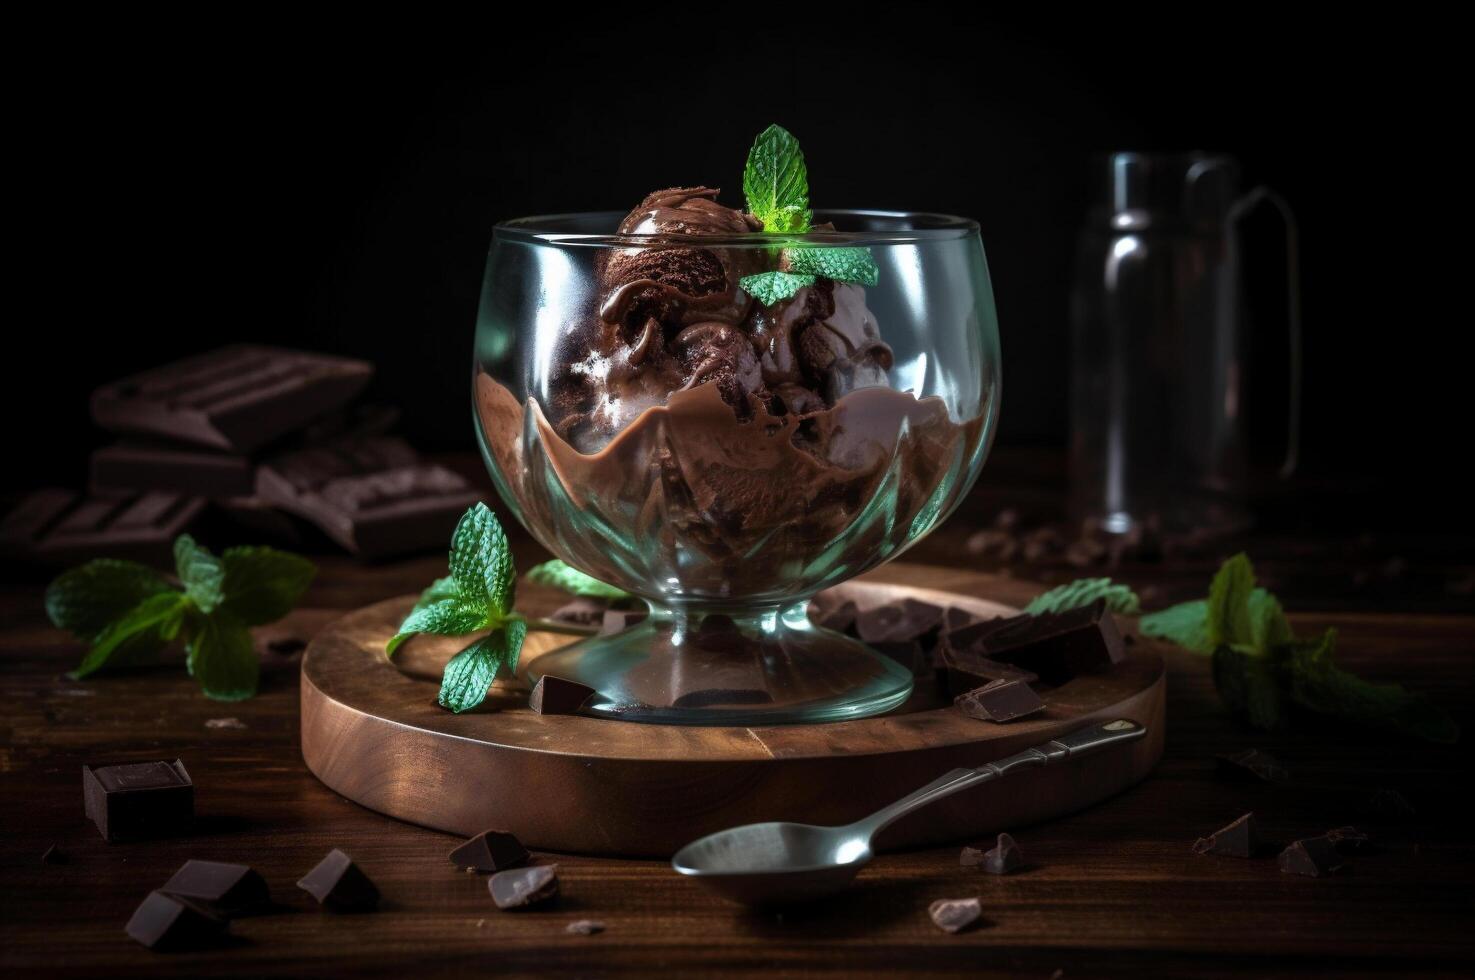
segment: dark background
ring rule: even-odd
[[[1447,300],[1465,259],[1438,242],[1468,181],[1457,170],[1454,70],[1437,24],[1293,25],[1255,15],[1126,20],[1074,15],[977,23],[916,10],[909,20],[792,20],[787,9],[703,25],[685,11],[601,22],[568,12],[556,29],[447,20],[433,25],[121,24],[59,39],[23,110],[30,179],[19,194],[32,222],[21,288],[40,299],[10,327],[25,342],[4,392],[11,458],[6,489],[83,480],[86,450],[102,440],[87,420],[86,395],[96,384],[182,354],[245,339],[366,356],[379,367],[375,394],[402,407],[406,432],[426,450],[472,447],[465,380],[484,255],[496,220],[537,212],[629,208],[653,187],[707,182],[739,204],[741,166],[754,133],[777,120],[802,140],[816,205],[943,210],[980,220],[996,290],[1007,380],[1000,444],[1065,444],[1067,305],[1074,237],[1087,209],[1091,153],[1120,148],[1224,150],[1242,159],[1249,183],[1266,182],[1290,200],[1302,221],[1307,374],[1304,446],[1309,477],[1383,492],[1401,520],[1435,520],[1464,496],[1444,478],[1445,460],[1467,440],[1460,349],[1470,318]]]

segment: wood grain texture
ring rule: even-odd
[[[0,972],[11,975],[425,976],[469,973],[517,976],[976,976],[1368,976],[1469,975],[1475,952],[1469,925],[1474,852],[1463,800],[1468,762],[1463,749],[1401,742],[1371,733],[1303,722],[1290,732],[1271,736],[1241,728],[1217,701],[1203,658],[1168,654],[1167,742],[1162,763],[1142,783],[1090,809],[1017,831],[1031,869],[1000,879],[960,867],[955,846],[883,853],[841,900],[783,918],[737,911],[656,862],[538,853],[559,863],[564,899],[546,912],[500,913],[492,905],[483,879],[456,871],[445,858],[457,839],[393,820],[344,800],[313,777],[298,755],[298,663],[273,656],[257,699],[229,706],[204,700],[179,665],[79,682],[63,676],[80,659],[80,645],[45,624],[38,587],[0,592]],[[1298,631],[1339,627],[1341,660],[1374,678],[1402,680],[1452,708],[1468,731],[1475,700],[1475,616],[1348,611],[1292,615]],[[159,957],[135,945],[121,931],[133,908],[188,858],[249,862],[265,876],[282,910],[233,924],[237,944],[228,950]],[[197,784],[198,831],[188,839],[108,846],[81,814],[82,763],[183,757]],[[1373,787],[1398,788],[1418,809],[1409,821],[1369,823],[1383,844],[1334,879],[1282,876],[1273,862],[1199,857],[1191,841],[1249,810],[1281,841],[1364,820],[1360,806]],[[304,608],[261,635],[305,638],[344,612],[421,587],[445,565],[439,558],[368,567],[328,558]],[[383,912],[361,916],[324,915],[293,883],[334,846],[344,848],[372,875],[386,896]],[[1215,773],[1213,754],[1250,747],[1276,752],[1296,778],[1289,787],[1227,781]],[[926,917],[930,900],[980,896],[986,922],[972,932],[946,937]],[[987,595],[1017,605],[1038,587],[997,577]],[[588,938],[564,934],[567,922],[598,918],[608,929]],[[956,589],[967,572],[930,571],[926,586]],[[65,864],[43,865],[40,855],[54,843],[68,856]],[[220,717],[236,717],[243,728],[206,728]]]
[[[369,606],[329,626],[313,642],[302,663],[302,751],[309,768],[336,791],[372,809],[415,823],[468,836],[492,827],[516,833],[528,846],[580,853],[666,857],[691,840],[737,824],[773,820],[837,825],[861,818],[954,767],[982,765],[1092,722],[1124,717],[1148,725],[1149,737],[1118,751],[1012,776],[1006,789],[981,786],[900,821],[885,832],[881,846],[905,847],[958,841],[1072,812],[1119,792],[1144,777],[1162,754],[1165,677],[1161,659],[1139,642],[1124,664],[1043,692],[1045,713],[1002,726],[959,714],[931,683],[921,683],[909,704],[885,716],[828,724],[755,727],[685,727],[534,714],[516,690],[490,699],[486,710],[455,715],[434,706],[440,669],[466,638],[417,637],[405,645],[405,663],[387,661],[382,651],[415,599],[409,596]],[[984,600],[990,581],[975,575],[957,592],[860,581],[839,590],[863,608],[908,597],[989,616],[1011,613],[1012,607]],[[523,587],[519,599],[528,615],[545,616],[560,598]],[[535,634],[539,642],[521,669],[569,638]],[[890,574],[909,583],[926,580],[928,569],[899,565]]]

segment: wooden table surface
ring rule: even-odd
[[[1475,964],[1472,814],[1460,804],[1468,769],[1459,747],[1431,746],[1311,722],[1274,737],[1243,728],[1221,709],[1202,658],[1182,653],[1170,658],[1166,757],[1146,782],[1090,810],[1015,833],[1032,865],[1002,879],[959,867],[956,847],[881,855],[843,898],[802,912],[754,913],[728,906],[658,863],[555,855],[565,895],[552,910],[503,914],[492,905],[483,878],[456,871],[445,858],[455,839],[382,817],[337,797],[307,773],[298,750],[297,660],[272,655],[257,699],[231,706],[205,700],[178,666],[75,683],[65,677],[81,648],[44,621],[38,583],[5,587],[0,612],[0,970],[9,975],[70,974],[406,975],[464,972],[535,975],[968,975],[975,976],[1468,974]],[[1386,575],[1386,556],[1348,556],[1349,544],[1292,533],[1258,542],[1299,631],[1338,627],[1342,661],[1376,679],[1398,679],[1441,700],[1469,731],[1475,700],[1475,623],[1465,591],[1396,587],[1369,598],[1359,562],[1374,570],[1374,590],[1407,575],[1461,583],[1463,557],[1405,542],[1401,576]],[[125,937],[121,928],[138,902],[189,857],[250,863],[268,880],[280,911],[232,923],[232,945],[214,952],[153,955]],[[83,763],[182,757],[197,784],[198,831],[187,839],[107,845],[83,816],[80,777]],[[1380,846],[1335,877],[1314,880],[1280,873],[1274,861],[1196,856],[1192,841],[1251,810],[1274,839],[1286,841],[1350,822],[1374,831]],[[258,638],[306,637],[343,611],[422,587],[444,564],[438,557],[368,567],[328,556],[302,608]],[[375,915],[324,915],[293,883],[333,846],[347,850],[380,885],[385,902]],[[1168,598],[1201,592],[1217,555],[1117,569],[1113,573]],[[1214,754],[1252,747],[1273,751],[1293,772],[1287,786],[1227,780],[1215,771]],[[975,566],[955,545],[1002,504],[983,490],[946,530],[912,554]],[[925,913],[929,901],[977,895],[985,908],[983,927],[955,937],[938,932]],[[1068,578],[1074,569],[1016,562],[993,580],[989,597],[1018,603],[1037,589],[1029,580]],[[1404,819],[1369,816],[1367,801],[1381,787],[1400,791],[1417,811]],[[565,934],[566,924],[598,918],[607,930],[591,938]],[[516,539],[520,565],[538,556],[529,541]],[[949,572],[938,568],[926,584],[947,588]],[[65,863],[41,862],[54,843]]]

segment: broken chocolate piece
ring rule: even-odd
[[[576,935],[589,936],[603,932],[605,928],[604,923],[596,920],[582,919],[569,923],[565,928],[565,932]]]
[[[955,707],[968,717],[999,723],[1006,722],[1045,710],[1045,705],[1036,692],[1025,682],[1014,680],[997,680],[958,696],[954,702]]]
[[[122,840],[172,836],[188,832],[193,819],[194,787],[181,761],[175,760],[97,767],[83,766],[84,807],[87,816],[96,824],[104,839],[110,842]]]
[[[981,904],[977,897],[963,899],[933,901],[928,908],[929,915],[936,926],[946,932],[955,934],[977,923],[981,916]]]
[[[197,860],[188,860],[160,890],[172,896],[188,899],[219,915],[229,917],[266,908],[270,903],[269,889],[261,875],[246,865]]]
[[[959,861],[961,867],[977,867],[983,863],[988,849],[982,844],[965,846],[961,849]]]
[[[945,634],[982,621],[982,617],[956,606],[951,606],[946,608],[943,615],[941,630]]]
[[[285,349],[238,344],[179,361],[103,386],[92,395],[91,410],[94,421],[108,431],[158,436],[234,452],[249,452],[350,401],[368,382],[374,370],[367,362]]]
[[[498,872],[523,864],[529,859],[529,852],[513,834],[496,830],[486,830],[462,844],[450,853],[449,860],[459,868],[473,869],[482,872]]]
[[[899,603],[890,603],[859,612],[855,622],[856,633],[863,642],[869,644],[923,641],[940,629],[945,611],[940,607],[908,598]]]
[[[822,628],[844,633],[854,630],[859,611],[857,604],[849,599],[822,607],[818,602],[812,603],[809,609],[809,616],[813,624]]]
[[[1329,830],[1324,836],[1339,851],[1345,853],[1354,853],[1372,849],[1372,842],[1369,834],[1353,826],[1344,826]]]
[[[1280,870],[1285,873],[1314,877],[1320,877],[1334,873],[1343,867],[1344,863],[1334,843],[1326,836],[1295,841],[1281,852],[1278,859]]]
[[[949,633],[949,646],[955,650],[1014,665],[1036,673],[1048,684],[1062,684],[1079,674],[1102,669],[1121,661],[1125,656],[1124,642],[1103,599],[1090,605],[1053,613],[1019,616],[986,621]]]
[[[981,866],[985,872],[1001,875],[1007,874],[1019,869],[1025,863],[1023,854],[1013,837],[1005,832],[998,835],[996,845],[985,853]]]
[[[1229,777],[1252,777],[1272,783],[1287,783],[1290,779],[1289,772],[1281,762],[1273,756],[1260,750],[1250,749],[1239,752],[1216,755],[1218,772]]]
[[[491,895],[499,908],[504,910],[521,909],[543,904],[555,898],[559,892],[559,882],[557,876],[557,865],[536,865],[530,867],[500,872],[491,877],[488,884]]]
[[[945,673],[949,693],[956,697],[995,681],[1021,681],[1029,685],[1039,680],[1037,674],[1013,665],[991,660],[973,651],[957,651],[951,645],[948,634],[944,634],[937,647],[934,663]]]
[[[66,490],[48,489],[29,494],[0,521],[0,554],[47,565],[68,565],[104,556],[154,563],[171,559],[173,540],[196,520],[207,506],[205,500],[155,492],[123,497],[87,497]]]
[[[348,912],[369,910],[377,906],[380,896],[377,887],[346,853],[335,848],[303,878],[297,882],[298,887],[308,892],[327,910]]]
[[[51,844],[43,853],[41,858],[42,864],[54,865],[67,863],[67,856],[64,852],[60,850],[56,844]]]
[[[174,950],[195,949],[208,945],[222,935],[227,928],[227,920],[183,898],[166,894],[161,891],[153,891],[144,900],[132,915],[125,928],[128,936],[148,948],[156,950]]]
[[[582,705],[594,695],[594,689],[579,683],[550,675],[545,675],[539,679],[534,687],[529,700],[529,706],[534,712],[544,715],[568,715],[577,714]]]
[[[585,597],[577,597],[550,614],[548,620],[571,625],[589,627],[597,630],[601,627],[607,607],[604,603]]]
[[[1244,858],[1254,857],[1261,845],[1253,813],[1247,813],[1230,824],[1213,833],[1210,837],[1198,839],[1192,847],[1195,854],[1212,854]]]

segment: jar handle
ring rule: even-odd
[[[1288,423],[1285,454],[1278,475],[1283,480],[1293,475],[1299,465],[1302,400],[1302,336],[1298,224],[1288,203],[1278,193],[1261,184],[1240,197],[1228,210],[1227,219],[1233,250],[1238,251],[1237,223],[1262,202],[1270,204],[1280,216],[1285,230],[1287,289],[1287,322],[1289,349],[1288,406]]]

